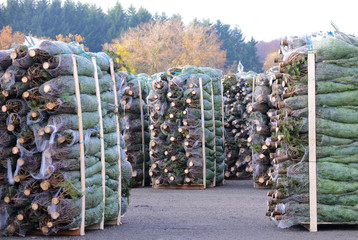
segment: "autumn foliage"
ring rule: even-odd
[[[0,50],[3,50],[8,49],[17,45],[22,44],[25,42],[25,35],[22,33],[18,31],[13,32],[12,28],[10,26],[6,26],[1,30],[0,31]],[[74,41],[79,43],[83,43],[85,42],[85,38],[78,34],[74,35],[70,33],[66,36],[62,35],[63,34],[56,35],[56,40],[65,42],[69,43]],[[40,39],[46,39],[53,40],[48,37],[42,37],[34,36],[30,33],[29,36]]]
[[[121,60],[133,71],[140,72],[145,72],[151,74],[162,71],[174,66],[178,67],[187,65],[206,66],[216,68],[223,68],[226,58],[226,52],[220,49],[221,45],[219,39],[212,27],[192,23],[186,27],[179,18],[174,20],[151,22],[139,25],[139,27],[131,28],[118,39],[113,40],[112,43],[103,45],[104,49],[112,51],[121,56]]]
[[[65,36],[62,34],[56,35],[56,40],[65,42],[69,43],[70,42],[75,42],[73,41],[80,43],[84,42],[85,40],[85,38],[78,34],[73,35],[73,34],[70,33],[66,36]]]
[[[56,40],[58,41],[62,41],[68,43],[72,42],[76,42],[83,46],[85,51],[89,51],[89,49],[84,45],[85,39],[85,38],[78,34],[73,35],[73,34],[70,33],[66,36],[65,36],[62,34],[56,35]]]
[[[279,59],[280,57],[280,55],[278,51],[274,51],[276,52],[272,52],[267,55],[265,61],[263,65],[263,70],[266,71],[273,67],[274,66],[279,64],[277,63],[275,63],[275,59]]]
[[[20,44],[24,43],[24,34],[20,32],[16,31],[17,32],[13,32],[12,28],[10,26],[6,26],[1,30],[0,31],[0,50],[3,50],[11,48],[13,45],[14,44]]]

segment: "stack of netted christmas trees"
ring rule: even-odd
[[[42,40],[32,47],[20,46],[12,50],[0,52],[1,115],[0,128],[1,165],[0,214],[0,230],[7,235],[17,234],[24,235],[28,230],[39,229],[46,235],[61,230],[77,228],[83,225],[82,218],[87,226],[114,219],[120,216],[120,207],[122,204],[122,213],[126,212],[127,201],[123,196],[128,195],[128,186],[131,176],[131,166],[125,160],[124,145],[116,131],[117,127],[118,110],[114,101],[116,93],[114,87],[120,88],[120,77],[111,72],[109,57],[104,53],[96,53],[84,52],[80,45]],[[82,142],[80,137],[78,111],[79,103],[76,97],[74,76],[78,76],[80,94],[82,123],[84,132]],[[82,167],[80,158],[81,146],[84,146],[84,159]],[[96,92],[94,77],[98,76],[99,88]],[[77,72],[76,74],[73,64],[75,58]],[[84,206],[86,215],[81,214]],[[122,195],[121,186],[124,190]]]
[[[149,154],[149,141],[150,139],[148,131],[148,109],[146,105],[146,98],[148,94],[150,86],[149,83],[151,79],[147,74],[141,74],[135,75],[124,72],[118,72],[118,74],[124,77],[124,80],[121,93],[121,105],[123,110],[122,119],[122,131],[126,145],[125,151],[127,155],[127,159],[131,164],[133,168],[133,179],[134,183],[133,186],[144,186],[149,185],[150,181],[149,172],[150,161]]]
[[[222,183],[223,179],[224,162],[223,118],[222,114],[221,71],[204,67],[186,66],[182,68],[172,68],[166,72],[155,74],[153,78],[151,90],[147,98],[150,109],[150,131],[151,137],[150,146],[151,168],[149,173],[152,178],[154,186],[170,185],[181,186],[185,185],[200,186],[215,186]]]
[[[358,72],[358,40],[353,36],[347,35],[337,31],[333,33],[322,33],[311,35],[312,45],[315,55],[316,107],[316,129],[317,185],[317,214],[318,222],[357,223],[358,217],[356,208],[357,202],[357,195],[358,131],[358,82],[356,76]],[[308,94],[307,79],[308,65],[307,61],[308,45],[305,37],[285,38],[281,43],[281,47],[283,60],[280,64],[280,74],[276,74],[276,78],[273,83],[279,86],[275,97],[277,110],[271,112],[271,123],[272,135],[270,141],[277,146],[275,153],[271,154],[274,164],[274,170],[271,175],[271,181],[276,190],[268,192],[272,199],[268,202],[269,210],[266,214],[276,221],[279,227],[287,227],[304,222],[309,222],[309,199],[308,156]]]

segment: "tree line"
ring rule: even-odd
[[[40,37],[48,37],[55,40],[57,35],[61,34],[65,36],[71,34],[78,34],[85,38],[85,44],[92,52],[102,51],[104,43],[110,43],[115,39],[119,39],[128,29],[133,28],[145,23],[166,22],[181,19],[180,15],[167,16],[165,13],[159,14],[158,13],[152,14],[147,10],[143,8],[136,9],[132,6],[125,10],[119,1],[106,12],[96,5],[77,2],[70,0],[63,1],[59,0],[7,0],[6,4],[0,4],[0,29],[9,26],[15,31],[19,31],[27,35],[32,35]],[[262,65],[259,60],[255,47],[257,43],[254,39],[246,40],[240,29],[236,26],[233,27],[218,20],[214,23],[207,20],[198,20],[196,19],[192,21],[197,25],[201,25],[205,27],[211,27],[218,36],[218,43],[221,50],[226,52],[224,67],[227,70],[235,71],[239,60],[245,66],[245,70],[261,71]]]

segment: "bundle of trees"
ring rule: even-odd
[[[150,147],[151,168],[149,174],[152,178],[153,186],[158,187],[162,186],[167,187],[173,185],[180,187],[187,185],[206,187],[222,184],[224,175],[224,149],[222,109],[221,79],[222,75],[221,71],[205,67],[188,66],[181,68],[172,68],[167,71],[153,75],[153,79],[150,92],[147,99],[150,110],[150,132],[151,136]]]
[[[247,111],[250,116],[248,122],[250,126],[248,141],[251,145],[252,153],[252,159],[251,166],[253,170],[254,184],[255,187],[267,187],[266,182],[269,178],[269,174],[272,164],[269,155],[271,152],[271,147],[267,138],[271,135],[269,127],[269,119],[267,115],[270,111],[270,108],[274,107],[270,101],[271,93],[270,80],[273,76],[273,72],[268,74],[259,74],[254,78],[252,102],[247,105]]]
[[[18,234],[24,236],[28,230],[39,229],[46,235],[62,230],[72,229],[99,223],[103,228],[104,221],[116,219],[125,213],[128,204],[127,199],[132,168],[125,160],[124,146],[119,133],[118,112],[115,100],[117,96],[116,91],[120,86],[119,78],[110,67],[109,57],[104,53],[95,53],[85,52],[78,45],[45,40],[32,47],[20,46],[15,49],[0,51],[1,112],[0,144],[2,151],[1,163],[0,216],[1,220],[0,231],[6,235]],[[76,90],[74,79],[78,77],[80,95]],[[95,83],[98,79],[98,89]]]
[[[121,122],[122,132],[126,146],[125,151],[127,156],[127,160],[131,163],[133,170],[133,181],[135,181],[134,186],[145,186],[150,184],[149,170],[150,162],[149,153],[149,141],[150,139],[148,129],[148,109],[146,105],[146,98],[150,88],[149,83],[151,79],[147,74],[132,75],[125,72],[118,72],[118,75],[122,77],[121,95],[122,117],[122,124]]]
[[[229,74],[224,77],[223,83],[225,95],[225,139],[226,139],[225,143],[226,161],[227,167],[225,173],[225,177],[228,179],[243,179],[251,176],[253,170],[251,167],[251,143],[248,141],[250,129],[250,125],[248,123],[250,115],[247,111],[247,106],[252,100],[252,83],[256,75],[253,71],[248,73]]]
[[[261,187],[271,186],[266,182],[269,178],[272,164],[270,160],[271,147],[271,143],[268,138],[271,134],[269,126],[269,119],[268,115],[272,112],[269,110],[275,106],[271,104],[271,92],[270,81],[274,76],[275,68],[266,74],[259,74],[252,72],[232,74],[226,75],[224,79],[226,120],[225,124],[226,136],[226,146],[227,168],[225,177],[229,179],[242,179],[253,175],[254,187]]]
[[[313,35],[311,39],[316,61],[315,66],[316,96],[316,132],[317,182],[317,217],[319,222],[356,223],[358,219],[356,207],[357,203],[357,184],[358,124],[358,82],[356,76],[358,69],[358,38],[337,31],[333,33],[324,33]],[[267,194],[272,198],[268,203],[268,210],[267,215],[274,219],[278,226],[284,228],[304,222],[309,222],[309,208],[308,147],[308,115],[307,58],[308,46],[305,37],[296,37],[282,40],[281,45],[283,60],[280,64],[280,73],[277,73],[273,85],[278,85],[275,97],[276,110],[270,113],[270,120],[272,134],[269,142],[274,143],[276,150],[271,155],[274,165],[270,180],[275,189]]]

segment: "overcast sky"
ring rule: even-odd
[[[302,35],[322,30],[327,31],[333,30],[329,22],[332,21],[345,33],[358,35],[358,3],[354,0],[280,0],[174,0],[122,0],[118,1],[127,9],[131,5],[138,8],[142,6],[153,14],[165,12],[167,15],[180,14],[186,24],[195,18],[202,19],[209,19],[213,22],[218,19],[233,26],[238,25],[248,41],[253,36],[256,40],[263,40],[267,41],[285,36]],[[74,0],[89,3],[94,3],[105,11],[110,7],[115,6],[116,0]],[[0,0],[1,3],[6,0]]]

